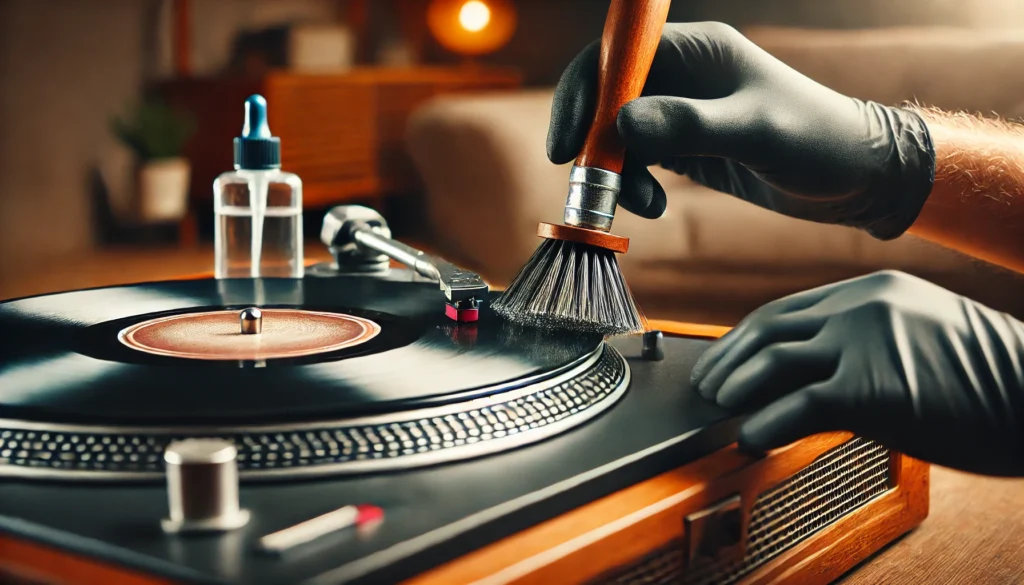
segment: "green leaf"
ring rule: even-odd
[[[114,118],[111,122],[111,129],[114,135],[130,149],[143,161],[181,156],[184,143],[194,134],[196,127],[193,117],[179,112],[159,101],[149,100],[139,105],[125,117]]]

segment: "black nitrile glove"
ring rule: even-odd
[[[1022,424],[1024,413],[1024,324],[1007,315],[988,308],[918,278],[896,272],[881,272],[788,296],[758,309],[705,352],[692,371],[692,382],[701,395],[727,408],[755,412],[741,427],[740,446],[764,452],[818,432],[846,430],[925,461],[973,472],[997,475],[1024,475]]]
[[[619,205],[648,219],[661,216],[666,206],[665,193],[645,167],[657,163],[713,189],[728,193],[755,204],[795,218],[862,228],[880,240],[899,237],[914,222],[931,191],[934,174],[934,151],[926,126],[916,113],[843,96],[805,77],[762,50],[731,27],[718,23],[666,24],[644,91],[644,96],[625,105],[618,115],[618,128],[628,148]],[[559,165],[574,160],[582,147],[596,100],[598,42],[586,48],[569,66],[556,87],[548,138],[548,158]]]

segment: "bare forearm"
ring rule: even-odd
[[[961,114],[950,114],[931,109],[917,109],[929,128],[936,152],[935,182],[932,191],[919,217],[909,232],[995,264],[1024,273],[1024,128],[1013,124]]]

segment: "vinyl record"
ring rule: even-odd
[[[530,330],[507,323],[483,307],[479,323],[458,325],[444,316],[444,298],[436,284],[354,276],[337,278],[177,281],[85,290],[0,302],[0,417],[46,421],[133,424],[288,421],[335,416],[343,417],[424,407],[500,391],[554,373],[596,351],[602,343],[600,336]],[[253,306],[264,310],[264,336],[257,342],[235,336],[232,324],[238,311]]]

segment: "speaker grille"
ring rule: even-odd
[[[749,530],[747,551],[743,560],[729,564],[707,565],[683,574],[683,541],[675,540],[637,562],[597,579],[592,585],[653,585],[672,584],[693,585],[731,585],[794,546],[890,489],[890,452],[876,442],[855,438],[823,454],[811,464],[780,484],[762,493],[753,507]]]

